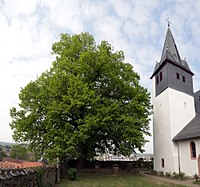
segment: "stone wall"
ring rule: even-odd
[[[0,187],[50,187],[55,186],[55,185],[59,180],[59,174],[58,170],[56,166],[49,166],[47,167],[37,167],[33,168],[13,169],[0,169]]]
[[[150,161],[144,161],[141,159],[140,159],[136,161],[85,161],[84,163],[84,167],[78,170],[81,171],[85,171],[105,173],[114,173],[121,172],[136,173],[140,171],[138,170],[152,170],[153,168],[153,163]],[[72,167],[73,168],[80,168],[80,166],[78,166],[78,161],[76,160],[69,160],[68,163],[68,168]]]

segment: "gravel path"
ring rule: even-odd
[[[169,179],[171,178],[166,178],[152,175],[146,174],[143,172],[139,173],[141,174],[154,179],[157,180],[165,182],[172,183],[185,186],[194,187],[200,187],[200,185],[194,184],[193,185],[194,180],[184,180],[184,181]]]

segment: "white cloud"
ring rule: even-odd
[[[114,9],[118,17],[120,17],[120,18],[125,20],[129,18],[130,16],[131,11],[132,7],[131,3],[129,1],[125,1],[117,0],[119,1],[114,1],[113,3]]]
[[[63,28],[68,30],[73,33],[76,32],[82,32],[84,27],[83,24],[80,8],[81,2],[79,1],[75,1],[71,0],[65,1],[61,0],[55,1],[44,0],[42,4],[44,6],[48,9],[48,21],[55,27]]]
[[[4,2],[2,9],[3,9],[7,17],[11,19],[14,17],[23,16],[21,17],[27,16],[33,14],[36,8],[36,6],[39,1],[40,0],[28,0],[30,1],[22,0],[14,0],[16,1],[10,0],[6,0],[6,2]]]
[[[97,21],[94,25],[94,31],[98,38],[99,36],[100,40],[107,40],[113,43],[116,40],[120,39],[122,37],[121,26],[122,24],[120,19],[116,17],[112,16],[107,16],[103,18],[102,19]]]

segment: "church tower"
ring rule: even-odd
[[[178,148],[178,144],[175,142],[173,142],[173,137],[185,127],[195,116],[195,112],[193,90],[193,75],[194,75],[190,69],[186,60],[182,60],[180,56],[174,39],[172,33],[170,29],[170,24],[168,27],[162,52],[160,62],[156,63],[153,73],[151,77],[153,84],[153,93],[152,97],[153,105],[153,129],[154,151],[154,170],[159,171],[167,172],[171,172],[171,173],[180,171],[180,165]]]

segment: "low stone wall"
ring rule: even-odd
[[[140,169],[141,170],[152,170],[153,166],[153,164],[154,163],[145,161],[139,160],[137,161],[85,161],[85,167],[80,169],[80,171],[85,172],[91,172],[110,173],[116,173],[120,172],[133,173],[138,173]],[[78,161],[76,160],[69,160],[68,163],[68,168],[72,167],[76,168],[80,168],[80,166],[78,166]]]
[[[59,179],[58,168],[57,170],[56,166],[49,166],[47,167],[37,167],[33,168],[13,169],[0,169],[0,187],[50,187],[55,186],[55,185]]]

